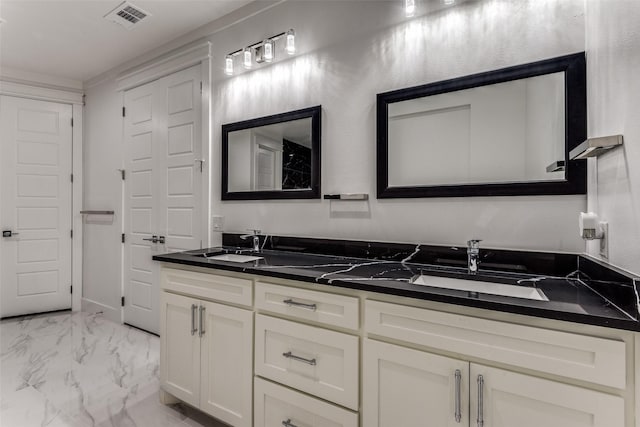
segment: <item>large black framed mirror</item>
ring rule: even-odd
[[[584,141],[587,135],[586,84],[586,64],[584,52],[385,93],[377,94],[377,198],[392,198],[586,194],[586,161],[569,159],[569,151]]]
[[[320,198],[321,105],[309,108],[228,124],[222,125],[222,200],[302,199]]]

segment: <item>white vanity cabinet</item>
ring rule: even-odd
[[[161,342],[160,379],[163,390],[191,405],[233,426],[242,427],[252,427],[253,335],[253,311],[207,300],[202,298],[214,294],[219,298],[227,292],[235,302],[239,294],[251,295],[252,281],[173,269],[164,269],[162,273],[161,312]],[[173,292],[189,288],[192,296],[179,295]]]
[[[363,425],[367,427],[416,426],[540,427],[625,427],[625,403],[622,397],[588,388],[517,372],[518,368],[539,371],[542,375],[558,373],[558,365],[567,365],[564,377],[582,380],[587,377],[600,383],[625,385],[625,342],[499,322],[375,301],[367,301],[365,313],[367,331],[384,339],[403,340],[408,345],[429,346],[435,351],[456,352],[455,358],[366,338],[363,353]],[[508,370],[473,362],[479,356],[486,356],[488,361],[511,365]]]

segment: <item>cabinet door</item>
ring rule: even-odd
[[[197,332],[197,314],[198,300],[161,291],[161,316],[160,325],[161,341],[160,368],[161,385],[163,389],[178,398],[194,406],[199,405],[200,391],[200,339]]]
[[[200,409],[217,418],[233,426],[240,427],[251,427],[252,420],[253,340],[253,311],[246,310],[214,303],[201,301],[200,315],[201,319],[201,390]]]
[[[420,351],[367,339],[364,344],[363,353],[363,425],[369,427],[465,427],[469,427],[468,398],[468,362],[435,355]]]
[[[624,400],[620,397],[557,382],[475,364],[471,364],[470,370],[471,404],[471,415],[472,425],[482,426],[475,420],[482,419],[485,427],[538,427],[543,426],[556,427],[624,427]],[[482,376],[483,384],[479,384],[478,377]]]

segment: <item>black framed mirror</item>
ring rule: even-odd
[[[309,108],[228,124],[222,125],[222,200],[302,199],[320,198],[321,105]]]
[[[586,64],[584,52],[385,93],[377,94],[377,198],[543,195],[586,194],[586,161],[569,160],[569,151],[587,138],[586,91]]]

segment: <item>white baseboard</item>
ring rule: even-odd
[[[121,314],[121,307],[113,307],[106,305],[84,298],[82,298],[81,310],[87,312],[94,313],[98,312],[102,312],[104,317],[114,322],[118,323],[122,323]]]

